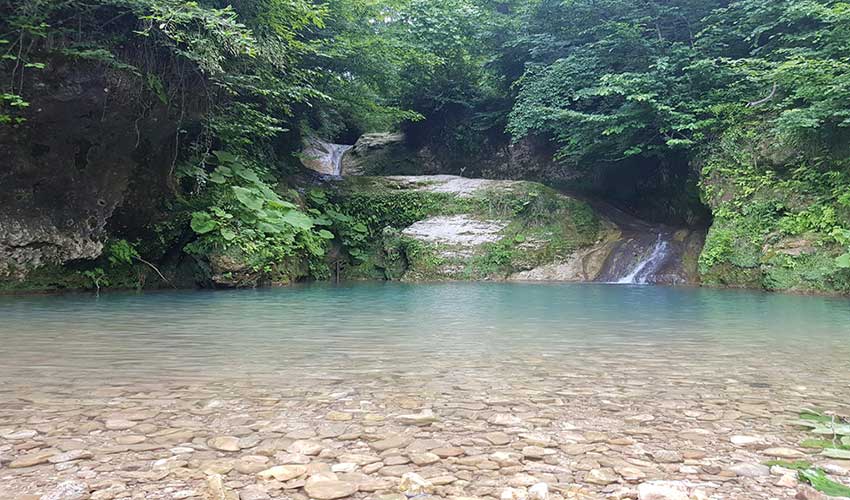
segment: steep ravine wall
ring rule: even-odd
[[[171,195],[168,181],[174,158],[174,144],[177,127],[174,114],[161,105],[139,107],[137,82],[123,74],[104,67],[57,60],[52,62],[50,71],[31,83],[39,88],[28,109],[25,121],[17,125],[0,127],[0,158],[4,159],[0,173],[0,283],[20,281],[33,271],[96,258],[101,254],[109,225],[116,231],[133,233],[156,218]]]

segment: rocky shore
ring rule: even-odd
[[[793,425],[796,410],[807,403],[842,406],[841,384],[814,390],[782,383],[752,384],[735,377],[708,379],[671,372],[658,379],[639,368],[600,362],[554,370],[526,369],[533,360],[501,368],[502,378],[480,366],[450,373],[424,370],[417,374],[284,376],[260,380],[218,378],[204,381],[150,381],[142,383],[67,381],[68,386],[6,383],[0,392],[0,498],[12,500],[208,499],[221,500],[299,500],[441,498],[456,500],[555,500],[628,499],[655,500],[821,498],[798,482],[795,472],[767,461],[806,459],[817,463],[840,480],[846,480],[850,462],[817,456],[797,446],[806,433]]]

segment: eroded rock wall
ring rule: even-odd
[[[165,105],[140,105],[138,80],[123,73],[100,66],[53,60],[47,72],[31,82],[33,98],[24,123],[0,128],[0,280],[21,280],[33,269],[96,257],[101,253],[109,219],[131,197],[133,206],[126,206],[127,219],[148,220],[168,191],[166,180],[174,158],[175,122]]]

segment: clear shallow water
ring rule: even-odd
[[[346,375],[412,375],[424,371],[467,370],[480,373],[513,365],[531,366],[535,369],[612,363],[662,372],[675,364],[706,370],[750,370],[756,379],[760,369],[786,373],[793,379],[844,376],[850,382],[850,301],[842,299],[768,294],[737,291],[637,286],[485,283],[413,284],[382,283],[335,286],[311,286],[250,291],[195,291],[48,296],[0,296],[0,380],[138,380],[179,378]]]
[[[42,494],[68,478],[106,487],[116,480],[141,500],[172,500],[176,490],[205,491],[207,463],[236,462],[274,454],[268,465],[284,460],[294,439],[313,439],[325,449],[310,462],[328,467],[343,453],[372,453],[386,437],[421,438],[460,447],[472,464],[496,451],[518,451],[533,443],[546,443],[546,462],[524,458],[520,469],[560,491],[564,500],[610,498],[611,487],[635,488],[634,470],[647,479],[685,480],[707,490],[711,499],[769,500],[794,497],[795,490],[778,484],[775,477],[737,477],[730,467],[769,460],[761,450],[769,446],[796,447],[808,434],[793,423],[801,408],[815,407],[850,416],[850,300],[645,286],[490,283],[416,284],[381,283],[247,291],[0,297],[0,455],[25,461],[30,454],[85,447],[93,456],[76,462],[0,469],[0,498],[16,498],[23,493]],[[520,468],[475,467],[451,457],[426,466],[402,465],[427,477],[466,477],[439,488],[437,497],[498,498]],[[402,469],[384,465],[380,470],[342,476],[381,492],[395,491]],[[273,487],[250,471],[233,469],[224,478],[227,488]],[[619,470],[618,486],[599,483],[588,471],[602,466]],[[431,426],[407,425],[400,416],[427,410],[438,420]],[[215,436],[238,436],[240,452],[223,452],[212,448]],[[753,449],[732,444],[734,435],[755,436],[761,445]],[[491,431],[509,432],[507,446],[486,439]],[[660,456],[660,451],[688,458],[688,468]],[[806,457],[819,465],[825,458],[808,449]],[[354,500],[372,497],[362,485]]]

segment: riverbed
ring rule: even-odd
[[[407,284],[373,283],[336,286],[319,285],[254,291],[191,291],[0,297],[0,499],[32,498],[75,485],[95,499],[264,498],[398,498],[401,478],[412,471],[427,482],[427,492],[439,497],[499,498],[508,493],[521,497],[531,486],[545,482],[551,498],[635,498],[641,484],[660,481],[695,498],[761,499],[791,498],[800,487],[788,471],[762,464],[783,454],[824,464],[841,480],[850,462],[824,459],[798,445],[807,435],[795,422],[800,409],[813,407],[850,416],[850,303],[845,299],[766,294],[741,291],[641,286],[499,283]]]

